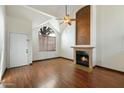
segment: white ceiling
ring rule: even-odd
[[[54,17],[60,18],[64,18],[63,17],[65,14],[65,5],[32,5],[28,6],[16,5],[6,5],[6,15],[9,16],[16,17],[31,21],[33,26],[34,27],[40,25],[41,23],[45,23],[44,22],[49,20]],[[71,17],[75,17],[75,13],[81,8],[85,6],[86,5],[69,5],[68,8],[68,13],[69,13]]]
[[[6,8],[6,15],[9,16],[16,17],[22,19],[28,20],[31,21],[33,26],[36,26],[50,19],[51,19],[51,17],[35,11],[33,11],[30,9],[20,5],[16,6],[17,5],[7,5]]]
[[[63,18],[63,17],[65,14],[65,5],[30,5],[30,7],[37,9],[50,15],[54,16],[58,18]],[[76,12],[81,8],[85,6],[83,5],[68,5],[67,8],[68,6],[67,10],[68,8],[68,14],[69,12],[70,16],[74,17]]]

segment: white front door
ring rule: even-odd
[[[28,64],[28,48],[27,35],[26,34],[14,33],[10,33],[10,67],[14,67],[21,66]]]

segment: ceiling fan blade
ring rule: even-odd
[[[64,21],[59,23],[60,25],[64,23]]]
[[[71,27],[71,22],[69,22],[68,23]]]
[[[76,19],[69,19],[72,21],[76,21]]]
[[[55,19],[58,20],[65,20],[61,18],[62,19]]]

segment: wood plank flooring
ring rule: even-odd
[[[94,88],[98,87],[107,88],[120,87],[124,88],[124,74],[119,73],[110,71],[109,70],[105,70],[101,68],[97,67],[94,69],[92,73],[89,73],[79,68],[79,65],[75,65],[72,61],[60,58],[56,58],[58,59],[53,59],[44,61],[34,62],[32,65],[15,68],[9,69],[6,72],[3,78],[2,83],[5,86],[3,87],[8,87],[27,88]]]

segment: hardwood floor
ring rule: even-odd
[[[110,71],[108,69],[108,71],[98,67],[95,68],[92,73],[89,73],[81,69],[80,70],[81,66],[77,65],[75,65],[72,61],[60,58],[56,58],[58,59],[45,60],[45,61],[34,62],[32,65],[15,68],[9,69],[6,72],[3,78],[2,83],[4,86],[5,87],[9,87],[26,88],[30,88],[34,87],[34,88],[38,87],[43,88],[41,87],[56,88],[90,88],[103,87],[101,88],[107,87],[111,88],[112,87],[120,87],[124,88],[124,74],[119,73]]]

